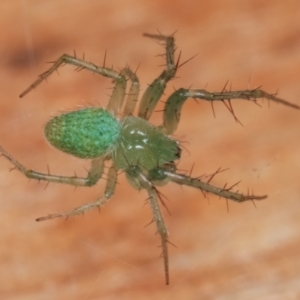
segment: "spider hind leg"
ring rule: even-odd
[[[12,163],[17,170],[24,174],[27,178],[41,181],[52,182],[67,184],[75,186],[91,186],[96,184],[101,177],[103,172],[104,163],[105,157],[102,157],[94,159],[92,161],[90,169],[89,168],[87,177],[67,176],[53,175],[49,173],[43,173],[28,169],[24,166],[8,153],[5,149],[0,146],[0,153]]]
[[[113,166],[111,166],[109,170],[108,175],[105,191],[103,195],[99,198],[96,201],[85,204],[75,208],[73,210],[60,213],[52,214],[42,217],[36,219],[36,221],[43,221],[56,218],[62,218],[60,217],[67,218],[72,216],[76,216],[84,214],[84,212],[97,208],[99,209],[107,203],[109,199],[113,196],[116,187],[117,179],[117,169]]]

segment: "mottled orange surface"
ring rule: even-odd
[[[171,184],[160,189],[166,197],[171,216],[164,210],[165,218],[170,234],[170,240],[177,248],[170,246],[170,287],[164,284],[163,262],[160,258],[159,240],[154,224],[144,227],[151,219],[150,209],[145,205],[146,193],[133,190],[121,174],[116,195],[102,210],[88,213],[83,217],[37,223],[34,218],[58,211],[67,210],[94,199],[102,193],[103,183],[91,188],[77,188],[56,184],[48,184],[29,181],[17,171],[8,172],[12,164],[0,157],[0,299],[7,299],[197,299],[300,299],[300,112],[261,100],[260,107],[244,101],[233,101],[234,109],[243,126],[237,125],[223,104],[215,104],[216,119],[208,103],[190,100],[184,107],[181,124],[175,136],[183,142],[184,150],[179,169],[188,170],[194,165],[193,172],[194,176],[214,172],[218,167],[231,168],[213,180],[214,184],[222,186],[225,182],[234,183],[242,179],[238,189],[246,192],[248,188],[258,194],[269,194],[268,199],[262,202],[238,204],[229,202],[229,214],[224,200],[211,195],[207,201],[200,191]],[[43,126],[51,114],[75,108],[79,105],[106,105],[111,85],[110,81],[84,71],[77,73],[68,65],[23,99],[17,97],[27,87],[48,67],[45,63],[56,59],[63,53],[75,53],[101,65],[107,48],[107,64],[119,69],[127,64],[138,71],[143,90],[161,71],[162,58],[156,56],[164,51],[155,42],[142,37],[142,33],[160,31],[166,34],[176,31],[177,43],[184,61],[198,53],[194,59],[179,70],[177,78],[169,84],[166,94],[170,94],[175,88],[192,86],[217,91],[221,90],[228,79],[232,89],[252,88],[262,85],[265,90],[278,93],[283,98],[300,105],[300,2],[292,0],[255,1],[251,0],[178,1],[138,0],[110,1],[46,1],[26,0],[20,1],[1,1],[0,7],[0,144],[25,165],[33,169],[46,172],[48,164],[52,173],[68,175],[84,175],[88,162],[68,156],[50,147],[43,137]],[[156,112],[152,121],[158,125],[162,114]]]

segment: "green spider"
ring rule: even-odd
[[[127,67],[118,72],[104,66],[99,66],[76,57],[64,54],[45,73],[41,74],[35,82],[20,95],[21,98],[36,87],[62,65],[67,64],[74,65],[81,69],[85,69],[114,80],[115,84],[107,108],[89,107],[59,115],[51,119],[45,126],[45,135],[50,144],[62,151],[84,159],[91,159],[91,165],[86,178],[60,176],[37,172],[26,168],[0,146],[0,153],[9,160],[21,172],[28,178],[78,186],[94,186],[102,176],[104,167],[111,160],[104,194],[95,201],[78,207],[70,211],[45,216],[37,219],[39,221],[62,217],[76,216],[94,208],[100,208],[111,198],[114,193],[117,181],[118,170],[124,171],[130,184],[137,190],[145,189],[149,196],[147,200],[152,210],[153,218],[161,239],[166,284],[169,284],[168,233],[160,208],[159,201],[164,204],[156,187],[170,182],[193,187],[200,190],[204,193],[208,192],[233,201],[240,202],[265,199],[267,195],[260,196],[240,193],[232,191],[232,187],[228,188],[221,188],[209,184],[212,178],[218,171],[205,181],[199,178],[177,173],[175,163],[180,157],[181,150],[179,142],[171,137],[179,124],[182,105],[188,98],[201,99],[208,101],[222,101],[234,116],[230,102],[231,99],[242,99],[255,102],[257,98],[264,98],[298,109],[300,107],[290,103],[260,89],[234,91],[210,92],[200,89],[189,89],[181,88],[172,93],[165,103],[162,125],[156,127],[148,122],[169,81],[175,77],[180,62],[174,60],[175,42],[173,35],[169,36],[158,34],[143,34],[147,37],[154,39],[164,44],[166,65],[162,73],[149,85],[141,99],[138,110],[138,116],[132,116],[137,103],[140,86],[136,74]],[[127,79],[131,82],[130,91],[126,94]]]

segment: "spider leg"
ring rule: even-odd
[[[236,184],[228,188],[225,187],[221,188],[212,185],[208,182],[201,181],[199,178],[194,178],[182,174],[178,174],[174,172],[170,172],[165,170],[162,170],[167,178],[171,181],[178,184],[190,186],[199,189],[203,192],[206,192],[214,194],[220,197],[238,202],[242,202],[250,200],[262,200],[267,198],[267,195],[261,195],[263,196],[247,194],[247,195],[238,192],[234,192],[231,190]]]
[[[87,177],[85,178],[74,176],[70,177],[66,176],[55,175],[37,172],[33,170],[28,169],[25,167],[14,158],[5,150],[0,146],[0,153],[6,158],[14,165],[16,169],[23,173],[27,178],[38,180],[41,180],[49,182],[53,182],[72,185],[77,186],[90,186],[95,185],[102,175],[104,166],[104,162],[106,158],[104,157],[97,158],[92,160],[90,169],[89,169]]]
[[[138,101],[138,97],[140,88],[140,86],[138,78],[135,73],[130,70],[130,68],[126,67],[128,68],[124,68],[123,72],[125,76],[129,78],[129,79],[132,83],[131,84],[130,89],[125,102],[125,108],[124,106],[123,116],[125,116],[132,115],[134,111],[136,105]]]
[[[209,92],[205,90],[195,89],[188,89],[180,88],[172,94],[167,100],[165,106],[164,112],[162,130],[167,134],[172,134],[177,128],[178,124],[180,120],[181,110],[184,103],[188,98],[201,99],[208,101],[220,101],[224,102],[226,100],[230,101],[232,99],[242,99],[254,102],[260,98],[266,98],[267,100],[282,104],[296,109],[300,109],[299,106],[277,97],[273,94],[270,94],[260,89],[247,90],[231,91],[213,92]],[[235,118],[230,102],[227,107]]]
[[[133,180],[137,181],[141,188],[147,191],[149,196],[148,201],[151,207],[153,215],[153,220],[156,224],[157,228],[157,232],[158,232],[161,238],[162,246],[162,256],[164,260],[165,278],[167,286],[169,283],[169,270],[168,249],[167,245],[168,241],[168,232],[166,227],[164,221],[158,202],[159,196],[158,192],[155,187],[152,183],[145,175],[139,167],[133,166],[128,168],[126,172]]]
[[[62,65],[67,64],[77,66],[79,70],[85,69],[94,73],[96,73],[105,77],[113,79],[116,83],[113,89],[113,91],[107,107],[107,109],[115,113],[116,114],[120,109],[123,103],[125,95],[126,84],[126,80],[125,76],[129,73],[128,68],[123,69],[121,72],[117,72],[114,70],[109,68],[98,66],[93,63],[89,62],[67,54],[63,54],[53,63],[52,67],[40,75],[36,81],[28,87],[25,91],[20,94],[20,97],[23,97],[33,89],[38,86],[41,82],[45,80],[55,71]]]
[[[71,216],[75,216],[80,215],[87,211],[91,210],[95,208],[99,208],[99,209],[112,197],[114,193],[117,181],[117,169],[113,166],[111,166],[110,171],[109,169],[108,175],[105,191],[103,195],[95,201],[75,208],[73,210],[60,213],[52,214],[42,217],[36,219],[36,221],[42,221],[57,218],[63,217],[67,218]]]
[[[154,80],[148,87],[142,97],[139,108],[138,116],[147,120],[149,119],[152,113],[163,93],[165,89],[167,82],[174,78],[177,70],[177,65],[174,61],[174,54],[176,49],[175,44],[174,37],[170,36],[158,35],[145,33],[144,36],[147,37],[152,38],[165,43],[165,47],[166,55],[165,53],[166,62],[166,66],[165,70],[161,73],[159,77]]]

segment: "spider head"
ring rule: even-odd
[[[132,116],[129,116],[122,120],[121,127],[121,133],[117,142],[116,146],[113,150],[113,159],[115,164],[118,169],[128,169],[129,166],[136,166],[138,165],[147,171],[151,170],[178,159],[180,156],[180,152],[179,143],[163,133],[159,128],[152,125],[152,124],[141,118]]]

